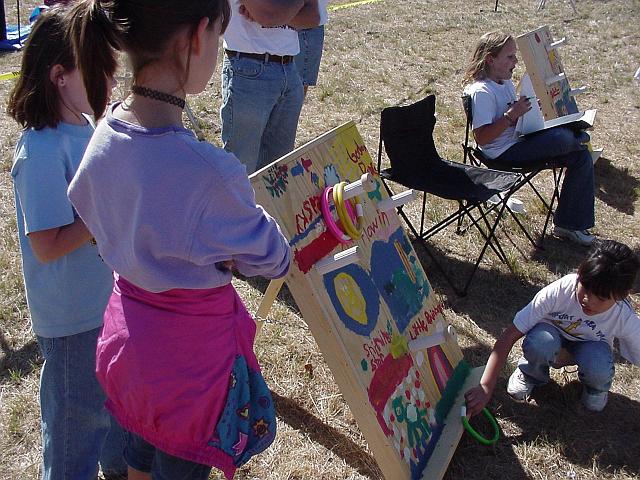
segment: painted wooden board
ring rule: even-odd
[[[544,26],[519,36],[515,39],[532,82],[534,90],[540,102],[544,118],[547,121],[566,115],[578,113],[579,110],[564,70],[558,49],[564,40],[554,42],[548,27]],[[603,152],[602,148],[594,149],[589,141],[588,145],[594,164]]]
[[[446,427],[446,416],[469,371],[454,337],[440,345],[412,353],[408,349],[408,342],[443,330],[447,325],[442,315],[443,305],[433,291],[395,210],[384,212],[377,209],[378,203],[388,197],[372,162],[371,157],[353,122],[349,122],[325,134],[252,175],[251,179],[258,203],[277,219],[293,250],[293,262],[286,280],[292,294],[381,469],[388,480],[420,479],[426,465],[444,473],[452,452],[437,455],[433,453]],[[320,195],[325,187],[341,181],[356,182],[365,171],[373,174],[377,189],[360,196],[365,218],[362,236],[358,241],[346,246],[339,244],[325,228],[320,206]],[[317,261],[354,245],[359,247],[360,261],[322,275],[313,268]]]
[[[545,120],[549,120],[579,111],[574,97],[570,95],[571,89],[563,67],[558,47],[552,48],[553,40],[548,26],[542,26],[537,29],[519,36],[516,39],[517,45],[531,79],[536,95],[540,101],[542,110]]]
[[[425,468],[422,480],[438,479],[443,477],[447,467],[464,432],[464,427],[460,419],[460,411],[462,406],[466,405],[465,400],[463,395],[459,395],[449,413],[445,421],[447,426],[444,430],[433,453],[433,458],[439,458],[440,462],[429,462]],[[485,366],[474,368],[466,380],[461,392],[465,392],[474,386],[479,385]]]

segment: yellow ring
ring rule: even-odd
[[[341,224],[344,230],[353,240],[357,240],[361,237],[362,215],[358,215],[358,210],[359,200],[356,196],[356,201],[355,205],[351,204],[356,211],[358,227],[354,225],[346,209],[343,197],[344,192],[344,188],[347,184],[347,182],[341,182],[335,185],[333,190],[334,202]]]

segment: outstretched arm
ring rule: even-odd
[[[305,5],[305,0],[242,0],[239,13],[244,15],[263,26],[270,27],[289,24]]]
[[[523,115],[532,108],[530,101],[527,97],[521,97],[519,100],[512,104],[510,108],[506,111],[504,115],[496,121],[490,124],[482,126],[472,131],[478,145],[482,146],[493,141],[509,127],[515,125],[519,117]]]
[[[479,385],[472,388],[465,393],[468,414],[472,416],[477,414],[484,408],[491,398],[500,372],[505,363],[509,353],[515,342],[524,335],[512,324],[505,330],[496,342],[490,355]]]

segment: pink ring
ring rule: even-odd
[[[330,210],[329,201],[329,195],[332,194],[333,187],[325,187],[320,200],[322,214],[328,231],[342,244],[346,244],[351,242],[351,238],[344,233],[337,225]]]

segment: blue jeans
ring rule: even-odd
[[[44,358],[40,381],[40,398],[43,453],[43,480],[94,480],[98,473],[98,462],[102,465],[103,472],[110,475],[125,474],[126,466],[123,456],[125,438],[122,430],[104,408],[105,396],[95,374],[95,360],[97,339],[100,328],[78,334],[64,337],[47,338],[38,336],[37,340]]]
[[[560,196],[554,216],[554,225],[570,230],[585,230],[591,228],[595,225],[595,189],[593,161],[586,145],[590,137],[584,132],[576,133],[566,128],[553,128],[531,136],[522,141],[515,144],[495,159],[496,163],[511,165],[525,169],[533,168],[542,161],[548,160],[555,166],[566,167]]]
[[[324,35],[325,25],[321,25],[316,27],[307,29],[299,30],[298,33],[300,48],[300,52],[295,58],[295,63],[302,80],[304,86],[316,86],[321,59],[323,53]]]
[[[233,152],[247,168],[248,175],[269,164],[293,150],[298,121],[304,98],[303,86],[294,61],[285,65],[275,62],[267,62],[245,57],[229,57],[225,55],[222,70],[222,100],[221,113],[222,129],[221,136],[225,150]]]
[[[609,391],[615,372],[612,349],[605,341],[570,341],[563,337],[556,327],[546,323],[539,323],[527,333],[523,342],[523,356],[519,361],[518,366],[534,383],[543,384],[550,381],[549,368],[554,362],[561,348],[566,349],[573,357],[578,367],[578,377],[590,393]]]
[[[134,469],[146,473],[152,473],[152,480],[174,480],[178,479],[201,480],[207,480],[212,469],[210,466],[189,461],[167,454],[156,448],[134,433],[127,432],[127,445],[125,451],[125,457],[128,464]]]

